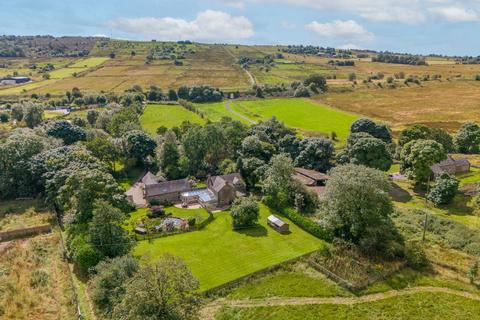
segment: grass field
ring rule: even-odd
[[[364,319],[411,319],[478,319],[480,312],[480,302],[462,297],[455,296],[444,293],[416,293],[410,295],[395,297],[373,302],[345,305],[324,304],[320,305],[303,305],[245,308],[224,308],[216,317],[217,320],[230,320],[265,319],[285,320],[350,319],[355,319],[359,320]]]
[[[155,135],[158,128],[162,126],[169,128],[180,126],[182,122],[187,121],[200,124],[204,124],[206,121],[196,114],[178,105],[169,105],[149,104],[145,109],[144,113],[141,115],[140,120],[142,127],[148,132],[153,135]]]
[[[241,122],[248,125],[250,123],[243,118],[238,116],[233,113],[228,111],[225,107],[226,102],[224,100],[223,102],[213,103],[209,103],[195,104],[196,108],[204,112],[207,118],[213,122],[220,121],[222,117],[228,117]]]
[[[73,297],[73,291],[68,278],[68,266],[61,258],[59,238],[58,232],[49,235],[39,236],[30,239],[13,241],[7,248],[0,248],[0,293],[0,318],[24,320],[34,319],[43,320],[66,319],[75,319],[76,309]]]
[[[388,122],[397,131],[408,125],[416,123],[423,123],[431,126],[443,128],[452,131],[457,130],[465,121],[480,121],[480,81],[445,81],[441,82],[426,82],[422,86],[406,87],[394,89],[359,89],[352,92],[338,93],[329,93],[315,97],[315,100],[349,112],[360,113],[370,117]]]
[[[247,298],[251,299],[273,297],[332,297],[337,296],[341,297],[352,296],[352,294],[324,276],[323,274],[309,267],[304,263],[298,263],[293,266],[292,270],[280,270],[259,279],[245,283],[237,288],[228,295],[227,299],[238,299]]]
[[[53,217],[51,213],[47,209],[42,207],[36,200],[23,200],[21,201],[6,201],[0,202],[0,231],[5,231],[30,227],[47,224],[50,222]]]
[[[232,221],[228,212],[214,213],[215,219],[201,230],[163,238],[156,239],[150,242],[146,241],[139,242],[134,250],[134,254],[142,257],[148,261],[153,261],[164,253],[170,253],[182,257],[200,282],[200,290],[208,290],[252,273],[321,248],[324,242],[305,232],[287,220],[290,224],[291,234],[282,235],[267,226],[266,222],[267,216],[271,213],[269,209],[262,205],[260,215],[259,226],[239,231],[232,231]]]
[[[298,129],[306,135],[322,135],[329,136],[332,132],[336,133],[340,142],[344,142],[348,136],[351,123],[358,119],[358,116],[319,104],[307,99],[265,99],[267,100],[244,101],[235,101],[232,105],[234,110],[245,115],[250,118],[257,121],[269,119],[273,116],[282,121],[288,126]]]

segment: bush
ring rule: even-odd
[[[421,246],[416,242],[407,242],[406,246],[405,247],[405,258],[408,266],[415,270],[422,270],[426,268],[429,264],[428,258],[427,257]]]
[[[196,222],[196,218],[195,217],[192,217],[188,218],[188,225],[191,227],[195,226]]]
[[[459,181],[447,173],[442,173],[436,180],[435,186],[432,189],[428,195],[428,200],[432,201],[436,206],[448,204],[452,202],[454,198],[457,193],[459,185]]]
[[[3,112],[1,112],[0,115],[0,122],[5,123],[9,121],[9,115],[7,113]]]
[[[73,260],[79,268],[82,273],[86,274],[102,260],[103,258],[102,254],[95,248],[90,244],[86,242],[83,236],[80,235],[74,238],[70,246],[71,251]]]
[[[259,207],[256,201],[253,198],[249,197],[247,198],[240,198],[236,199],[232,206],[231,211],[231,215],[233,219],[233,227],[238,228],[251,226],[257,223],[259,218]]]
[[[152,206],[147,214],[147,217],[150,218],[157,218],[165,216],[165,214],[164,207],[159,205],[154,205],[156,206]]]
[[[33,288],[45,287],[48,284],[49,280],[49,276],[47,272],[43,270],[34,270],[32,273],[30,281],[30,286]]]

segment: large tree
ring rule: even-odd
[[[253,225],[257,223],[259,218],[259,207],[257,203],[254,198],[250,197],[240,197],[235,200],[230,211],[232,217],[233,223],[233,227],[236,228],[248,227]]]
[[[432,165],[446,159],[447,155],[442,145],[433,140],[413,140],[403,146],[401,153],[402,170],[404,171],[408,178],[417,182],[426,182],[432,173],[431,168]]]
[[[113,139],[112,139],[107,136],[98,136],[86,142],[85,144],[88,150],[97,158],[107,165],[108,165],[112,172],[114,172],[116,168],[116,162],[120,160],[121,153],[119,146],[115,143]]]
[[[380,139],[386,143],[391,143],[392,139],[390,129],[386,125],[382,124],[378,124],[373,121],[369,119],[362,118],[352,123],[350,130],[351,133],[367,133],[376,138]]]
[[[145,264],[128,282],[124,283],[125,292],[119,303],[115,306],[112,314],[112,318],[117,319],[129,320],[150,319],[182,319],[193,317],[196,311],[197,301],[194,291],[198,288],[199,284],[181,258],[176,257],[169,255],[165,255],[152,264]]]
[[[180,154],[178,148],[177,138],[175,134],[172,130],[168,130],[164,136],[162,144],[158,153],[158,158],[161,169],[163,174],[169,179],[175,179],[179,178],[180,174],[180,165],[179,167]]]
[[[308,138],[301,141],[299,145],[299,153],[295,161],[295,166],[322,171],[326,171],[330,169],[331,165],[330,162],[333,156],[334,152],[334,148],[333,144],[330,140],[322,138]]]
[[[86,140],[86,131],[80,127],[69,122],[65,120],[58,120],[60,121],[55,121],[49,124],[46,131],[48,135],[58,138],[62,139],[66,145],[72,144],[78,141],[82,141]]]
[[[469,122],[463,125],[460,129],[455,137],[455,144],[459,152],[464,153],[480,153],[480,128],[478,124]]]
[[[29,128],[33,128],[37,126],[42,123],[43,119],[44,109],[41,105],[28,102],[30,103],[24,103],[23,114],[23,119]]]
[[[401,131],[399,138],[399,142],[398,140],[400,146],[404,146],[406,144],[411,141],[418,140],[425,140],[432,139],[431,130],[428,126],[420,124],[417,124],[410,126]]]
[[[90,243],[106,257],[113,258],[127,253],[131,247],[132,243],[128,236],[127,232],[123,229],[122,225],[125,219],[125,215],[122,211],[103,200],[96,200],[93,205],[92,219],[89,225]]]
[[[323,213],[322,222],[335,236],[358,245],[366,252],[386,252],[392,242],[396,240],[396,233],[391,218],[393,211],[392,201],[389,194],[390,183],[386,175],[380,171],[360,165],[350,164],[334,168],[330,173],[331,177],[325,191],[321,208]]]
[[[111,313],[116,303],[122,298],[125,293],[125,285],[129,279],[133,277],[139,268],[138,260],[131,256],[127,255],[124,256],[106,260],[99,263],[95,268],[95,274],[91,281],[92,300],[101,313],[108,317]]]
[[[456,195],[458,190],[459,185],[459,181],[455,177],[451,176],[447,173],[443,173],[435,179],[435,184],[431,190],[428,195],[428,199],[433,202],[436,206],[445,205],[451,203]]]
[[[392,157],[386,143],[379,139],[373,137],[367,138],[369,137],[357,139],[351,146],[348,146],[346,152],[349,162],[360,165],[365,165],[365,166],[377,169],[384,171],[388,171],[392,164]]]
[[[138,163],[139,162],[143,161],[147,156],[155,154],[153,153],[157,145],[155,141],[146,133],[142,131],[138,130],[134,130],[128,132],[123,136],[126,146],[129,157],[136,159]]]

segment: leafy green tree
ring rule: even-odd
[[[313,83],[319,91],[326,91],[327,89],[327,84],[326,79],[323,75],[319,74],[312,74],[306,78],[304,82],[304,86],[307,87],[309,86]]]
[[[61,209],[70,213],[73,217],[74,222],[87,222],[92,218],[93,206],[95,200],[104,200],[109,202],[118,208],[125,210],[129,207],[123,190],[111,175],[98,169],[77,169],[76,171],[72,171],[58,191],[58,195],[56,200]]]
[[[160,148],[158,156],[159,163],[163,173],[164,173],[169,180],[178,179],[181,173],[179,168],[180,154],[178,149],[178,145],[176,135],[172,130],[168,130],[165,135],[163,143]]]
[[[446,131],[439,128],[431,128],[431,138],[441,144],[444,148],[447,153],[453,152],[455,151],[455,147],[452,136],[446,132]]]
[[[85,130],[80,127],[73,124],[65,120],[58,120],[60,121],[55,121],[49,124],[46,131],[48,135],[58,138],[62,139],[66,145],[72,144],[78,141],[82,141],[86,140],[86,134]]]
[[[99,115],[98,111],[91,109],[87,111],[87,120],[89,124],[93,127],[95,124],[99,116]]]
[[[5,142],[0,144],[0,198],[12,198],[33,196],[36,192],[36,178],[31,169],[31,162],[33,157],[39,154],[49,146],[48,140],[36,135],[32,132],[28,131],[24,133],[16,133],[7,138]]]
[[[17,121],[22,121],[24,114],[23,105],[18,103],[17,103],[13,105],[11,110],[12,118],[16,120]]]
[[[354,164],[363,165],[372,168],[384,171],[388,171],[393,163],[392,157],[385,142],[379,139],[372,137],[368,138],[363,138],[357,139],[353,145],[347,147],[347,154],[349,162]]]
[[[122,225],[125,219],[124,213],[107,202],[102,200],[96,200],[93,205],[93,216],[91,221],[89,224],[90,243],[101,252],[103,256],[111,258],[127,254],[132,245],[132,243],[128,236],[127,232],[123,229]]]
[[[102,253],[89,243],[85,240],[85,235],[77,235],[70,244],[70,253],[74,262],[78,266],[80,271],[84,274],[86,274],[94,268],[103,258]]]
[[[445,205],[451,203],[456,195],[458,190],[459,185],[459,181],[447,173],[443,173],[436,178],[435,184],[427,196],[429,200],[433,202],[436,206]]]
[[[114,141],[106,136],[100,136],[86,142],[85,144],[88,150],[97,158],[107,165],[108,165],[112,172],[114,172],[116,168],[116,162],[120,161],[121,153],[118,146],[114,142]]]
[[[154,264],[145,264],[128,282],[124,284],[125,292],[121,300],[114,308],[112,314],[113,319],[133,320],[146,319],[185,319],[194,316],[198,304],[194,292],[199,286],[198,282],[181,258],[176,257],[169,255],[164,255]]]
[[[426,182],[432,173],[431,168],[432,165],[446,159],[447,155],[442,145],[435,141],[431,140],[413,140],[404,145],[401,152],[401,156],[402,168],[408,178],[413,180],[419,183]]]
[[[146,133],[142,131],[138,130],[134,130],[126,133],[123,138],[126,143],[126,148],[129,156],[135,159],[139,162],[143,161],[147,156],[154,154],[154,151],[157,146],[156,142]]]
[[[39,125],[43,120],[43,118],[44,110],[42,106],[37,104],[31,103],[24,103],[23,119],[29,128],[33,128]]]
[[[259,207],[257,203],[254,198],[250,197],[240,197],[242,198],[237,198],[234,202],[230,211],[233,220],[233,224],[234,228],[238,228],[251,226],[255,225],[258,221],[259,217]]]
[[[455,137],[455,144],[459,152],[471,154],[480,152],[480,127],[475,123],[465,123],[460,129]]]
[[[0,122],[2,123],[6,123],[9,121],[9,117],[10,118],[8,113],[4,112],[0,112]]]
[[[323,215],[322,224],[337,237],[358,245],[365,252],[379,252],[396,254],[389,251],[396,246],[393,244],[399,240],[398,235],[391,219],[393,207],[389,193],[391,185],[386,175],[381,171],[363,166],[349,164],[334,168],[330,173],[331,178],[328,183],[324,194],[321,207]]]
[[[171,101],[176,101],[178,100],[178,96],[175,90],[171,89],[170,89],[168,93],[168,99]]]
[[[300,150],[300,144],[301,140],[295,136],[293,135],[286,135],[278,141],[279,147],[280,147],[280,151],[284,153],[289,154],[292,159],[294,159],[299,156]]]
[[[330,140],[322,138],[308,138],[301,141],[299,145],[299,153],[295,160],[295,166],[322,171],[326,171],[330,169],[331,165],[331,160],[334,154],[334,148],[333,144]]]
[[[96,307],[100,310],[102,314],[108,317],[111,313],[116,303],[121,300],[121,299],[125,293],[125,285],[129,279],[131,279],[139,269],[139,264],[137,259],[128,255],[106,260],[99,263],[95,268],[95,274],[91,281],[91,285],[92,299]]]
[[[138,114],[131,108],[127,108],[117,112],[113,113],[113,114],[109,120],[107,127],[109,133],[116,137],[119,137],[127,133],[128,131],[139,130],[141,129],[140,123],[138,118]]]
[[[420,124],[416,124],[411,126],[410,126],[405,129],[400,133],[399,140],[399,145],[402,146],[406,145],[408,142],[416,140],[427,140],[432,139],[431,129],[427,126]]]
[[[351,133],[367,133],[376,138],[380,139],[386,143],[391,143],[392,139],[390,130],[387,126],[382,124],[378,124],[373,121],[369,119],[362,118],[352,123],[350,130]]]
[[[240,172],[246,183],[247,187],[254,187],[258,183],[262,176],[266,168],[266,162],[263,160],[258,158],[252,157],[247,158],[239,157],[237,160],[237,168],[239,168]]]

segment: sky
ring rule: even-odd
[[[343,48],[355,48],[424,54],[469,55],[480,56],[480,0],[194,0],[0,0],[0,34],[17,35],[43,35],[48,34],[56,36],[73,35],[85,36],[102,35],[114,38],[138,40],[188,40],[210,43],[260,44],[305,44]]]

